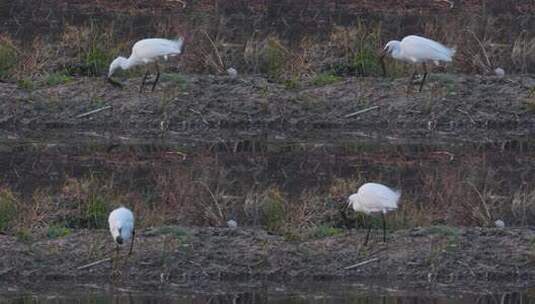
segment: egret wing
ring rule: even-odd
[[[159,57],[168,56],[172,56],[180,54],[182,49],[183,43],[182,37],[177,40],[171,40],[159,38],[151,38],[149,39],[144,39],[139,41],[133,46],[132,53],[135,57],[141,60],[146,61],[152,61]]]
[[[379,212],[385,210],[390,210],[397,209],[397,204],[401,195],[399,191],[395,191],[384,185],[375,183],[369,183],[362,185],[358,192],[361,205],[363,207],[371,212]]]
[[[451,62],[453,56],[455,52],[455,50],[447,47],[437,42],[430,39],[414,35],[412,35],[404,38],[401,42],[401,47],[402,51],[406,57],[410,58],[413,62],[430,61],[442,61]]]

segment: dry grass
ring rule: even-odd
[[[88,228],[105,228],[108,211],[122,204],[132,208],[137,216],[137,224],[142,227],[176,224],[184,225],[223,226],[230,219],[236,220],[240,226],[261,225],[266,229],[293,239],[332,233],[338,228],[345,228],[361,224],[357,215],[346,209],[345,199],[365,181],[381,181],[401,188],[402,196],[399,210],[388,215],[389,229],[400,229],[438,224],[480,226],[492,226],[496,219],[503,219],[508,224],[531,224],[535,209],[535,191],[529,187],[509,188],[513,195],[509,195],[500,174],[481,164],[482,160],[476,157],[466,157],[459,163],[431,163],[427,166],[420,166],[412,180],[393,182],[396,178],[379,170],[367,170],[365,177],[361,173],[345,178],[335,176],[323,182],[321,187],[311,185],[296,193],[275,183],[256,182],[233,174],[233,170],[220,165],[215,158],[200,155],[188,164],[178,164],[162,166],[156,163],[143,165],[145,173],[142,187],[135,185],[137,179],[117,179],[114,175],[90,173],[65,179],[61,187],[37,187],[29,197],[12,191],[6,184],[1,188],[0,203],[3,216],[0,221],[5,224],[3,231],[25,235],[28,231],[36,235],[56,235],[64,233],[69,229]],[[412,168],[402,160],[391,157],[386,158],[397,168]],[[133,158],[129,163],[133,170],[139,170]],[[387,165],[378,157],[375,161],[383,166]]]
[[[535,66],[535,37],[530,37],[530,33],[523,31],[515,40],[512,49],[510,57],[512,62],[519,71],[523,73],[531,72],[534,70],[531,67]]]
[[[327,72],[342,75],[377,76],[381,75],[377,54],[388,40],[402,38],[404,31],[394,24],[403,21],[390,16],[381,21],[364,17],[348,25],[329,24],[327,33],[303,33],[295,42],[274,31],[231,28],[219,28],[237,23],[232,17],[206,8],[191,11],[189,23],[180,22],[172,18],[166,18],[150,24],[150,35],[173,38],[180,36],[186,36],[186,49],[181,59],[183,71],[194,72],[224,73],[227,68],[234,67],[241,73],[263,73],[278,81],[309,79],[316,74]],[[102,75],[111,60],[119,54],[128,54],[131,46],[138,38],[115,23],[100,24],[90,22],[82,25],[65,25],[59,38],[40,34],[29,46],[20,47],[21,42],[4,35],[0,39],[0,43],[15,51],[17,55],[17,69],[9,67],[10,75],[16,79],[34,78],[65,69],[72,75]],[[498,66],[509,72],[529,72],[535,61],[535,37],[528,31],[513,32],[510,36],[502,20],[492,15],[469,13],[444,18],[422,18],[412,32],[432,38],[457,49],[453,68],[458,71],[473,73],[491,73]],[[406,75],[408,67],[395,61],[388,61],[389,76]]]
[[[535,215],[535,190],[531,189],[528,187],[523,187],[515,192],[511,204],[510,211],[515,219],[522,225],[534,224],[531,219],[533,219]]]

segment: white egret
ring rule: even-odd
[[[166,60],[170,57],[176,56],[182,53],[183,47],[183,38],[181,37],[176,40],[171,40],[159,38],[155,38],[143,39],[136,42],[132,48],[132,52],[129,58],[122,57],[120,56],[113,60],[109,67],[108,80],[111,83],[115,85],[121,86],[121,84],[113,80],[111,77],[115,71],[119,68],[126,70],[139,65],[142,65],[154,62],[156,70],[156,77],[152,86],[152,90],[153,92],[159,79],[160,73],[158,64],[158,60],[162,58]],[[140,90],[142,92],[146,80],[149,75],[149,71],[147,70],[143,78]]]
[[[111,235],[117,246],[116,248],[116,252],[118,255],[119,247],[121,246],[130,240],[130,249],[128,255],[132,255],[135,234],[134,217],[133,212],[123,206],[112,211],[109,216],[108,222]]]
[[[362,212],[368,215],[380,212],[383,220],[383,241],[386,242],[386,223],[384,214],[392,210],[397,209],[401,193],[400,191],[394,190],[384,185],[376,183],[365,183],[358,189],[357,193],[350,195],[348,199],[348,206],[350,206],[357,212]],[[364,244],[367,245],[371,228],[371,222],[368,226],[368,230]]]
[[[452,58],[455,53],[455,49],[449,48],[433,40],[414,35],[404,37],[401,41],[393,40],[388,42],[385,47],[380,58],[384,75],[386,75],[386,71],[384,63],[384,56],[389,54],[392,58],[414,64],[422,63],[424,74],[418,91],[421,91],[428,73],[426,63],[429,62],[433,62],[437,65],[441,62],[451,62]],[[417,69],[416,67],[410,81],[412,83],[416,75]]]

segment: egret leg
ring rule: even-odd
[[[417,68],[416,66],[409,81],[407,89],[407,93],[410,93],[410,90],[412,86],[414,80],[417,74]]]
[[[115,255],[112,259],[112,267],[111,278],[114,279],[118,276],[118,270],[117,268],[119,256],[119,246],[116,246],[115,253]]]
[[[149,71],[147,70],[142,80],[142,81],[139,92],[142,93],[144,86],[146,82],[146,80],[149,75]]]
[[[419,92],[421,92],[426,79],[428,73],[427,68],[425,63],[426,62],[422,63],[424,71],[424,75],[423,76],[422,81],[419,88]]]
[[[415,68],[410,79],[409,85],[412,84],[417,74],[417,68]]]
[[[366,246],[367,246],[371,230],[372,224],[370,220],[368,220],[368,230],[366,236],[365,241],[363,245]]]
[[[151,92],[153,92],[155,88],[157,83],[158,83],[160,75],[159,65],[156,63],[155,63],[157,74],[156,73],[156,78],[153,84]]]
[[[384,213],[380,213],[382,214],[383,226],[383,242],[386,243],[386,222]]]
[[[130,256],[132,254],[133,250],[135,235],[135,228],[132,233],[132,237],[130,249],[128,255]]]

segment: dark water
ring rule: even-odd
[[[535,303],[535,297],[528,292],[520,293],[489,294],[483,295],[452,294],[447,296],[420,295],[416,293],[404,295],[389,295],[373,294],[363,291],[348,291],[344,292],[338,291],[330,291],[320,292],[316,291],[312,293],[288,291],[284,293],[269,293],[264,291],[254,292],[229,293],[212,295],[202,294],[178,294],[168,295],[145,293],[127,293],[123,294],[95,293],[64,295],[60,294],[11,296],[0,300],[0,303],[19,304],[33,303],[44,304],[76,303],[83,304],[105,304],[109,303],[132,304],[174,303],[181,304],[232,304],[304,304],[308,303],[327,304],[341,303],[366,304],[487,304],[524,304]]]

